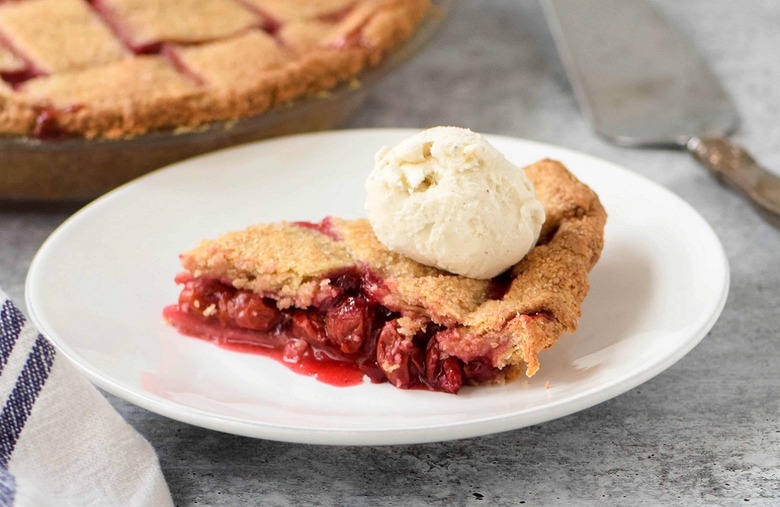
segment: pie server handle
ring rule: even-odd
[[[780,217],[780,178],[763,167],[741,146],[723,137],[693,137],[686,144],[687,150],[703,165],[722,177],[727,181],[741,190],[755,203],[764,209]]]

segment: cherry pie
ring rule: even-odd
[[[320,223],[288,222],[254,226],[207,241],[180,256],[184,270],[175,280],[184,286],[177,304],[164,309],[166,319],[185,334],[211,339],[218,343],[248,344],[277,349],[289,364],[308,359],[354,365],[375,382],[388,381],[400,388],[419,388],[455,393],[465,384],[501,383],[520,375],[523,365],[529,377],[539,370],[538,352],[553,345],[563,333],[575,331],[589,286],[588,274],[601,254],[606,214],[597,196],[557,161],[544,160],[525,168],[548,214],[538,244],[523,260],[493,280],[477,280],[451,274],[418,263],[386,249],[375,237],[368,221],[327,218]]]
[[[366,67],[376,65],[395,46],[410,35],[431,10],[431,0],[0,0],[0,134],[47,137],[68,135],[113,138],[129,137],[156,129],[191,128],[209,121],[235,119],[257,114],[300,97],[326,91],[357,76]]]

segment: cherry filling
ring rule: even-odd
[[[308,229],[314,230],[323,234],[333,239],[337,240],[339,239],[338,234],[334,231],[331,217],[327,217],[318,222],[299,221],[294,223],[301,227]]]
[[[42,107],[38,109],[38,113],[35,120],[35,125],[34,134],[38,139],[51,140],[64,139],[71,136],[60,126],[59,118],[62,113],[74,112],[81,108],[81,105],[73,105],[68,107],[58,109],[53,107]]]
[[[402,389],[419,388],[456,394],[463,384],[470,381],[483,382],[494,379],[498,373],[485,358],[465,363],[453,356],[445,356],[439,349],[435,334],[447,331],[432,322],[412,337],[400,333],[398,322],[401,315],[377,303],[365,287],[376,282],[351,269],[331,276],[333,295],[317,305],[303,309],[298,308],[278,309],[274,301],[250,291],[237,289],[217,279],[195,278],[185,273],[178,276],[176,282],[183,285],[177,305],[168,306],[164,311],[165,318],[184,334],[207,339],[236,350],[255,348],[277,351],[276,357],[287,364],[297,366],[292,370],[312,374],[326,382],[334,376],[325,372],[340,369],[343,373],[356,372],[357,382],[344,381],[344,374],[336,384],[358,384],[365,374],[374,384],[387,381]]]
[[[28,80],[40,75],[38,72],[28,67],[23,69],[11,71],[0,71],[0,80],[4,81],[13,88],[18,88],[20,85]]]

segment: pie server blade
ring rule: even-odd
[[[590,121],[595,131],[614,144],[631,147],[673,147],[687,150],[701,163],[743,191],[760,207],[780,216],[780,178],[759,165],[743,148],[725,137],[736,129],[739,119],[736,109],[705,61],[686,38],[668,21],[657,7],[645,0],[543,0],[545,14],[569,79],[581,108]]]

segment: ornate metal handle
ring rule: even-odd
[[[686,148],[698,161],[743,191],[757,204],[766,210],[780,216],[780,178],[759,165],[745,149],[727,139],[718,137],[704,138],[693,137],[688,141]]]

